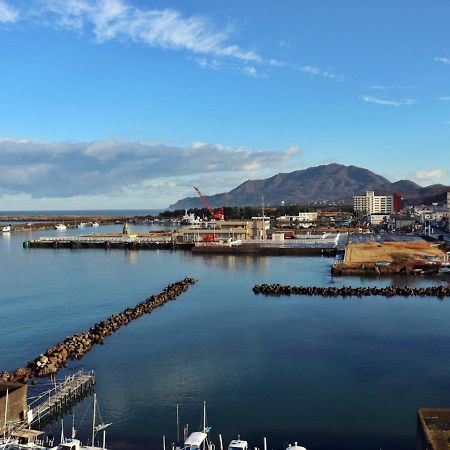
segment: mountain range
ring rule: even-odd
[[[311,202],[332,201],[343,201],[347,203],[352,203],[352,196],[363,194],[368,190],[374,190],[377,195],[390,194],[395,192],[401,195],[408,204],[429,204],[433,202],[446,202],[446,194],[450,187],[440,184],[423,187],[410,180],[401,180],[392,182],[382,176],[363,168],[332,163],[309,168],[288,173],[280,173],[266,179],[246,181],[229,192],[206,196],[207,201],[214,208],[225,206],[245,206],[260,205],[264,194],[264,201],[265,205],[296,204],[306,204]],[[199,207],[203,207],[200,198],[193,196],[184,198],[169,206],[169,210]]]

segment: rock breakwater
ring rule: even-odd
[[[353,287],[349,286],[335,287],[296,286],[283,285],[278,284],[263,284],[252,287],[255,294],[262,294],[268,296],[283,296],[298,295],[311,296],[334,297],[362,297],[375,296],[392,297],[396,296],[411,297],[440,297],[438,298],[450,297],[450,288],[445,286],[437,286],[416,288],[392,286],[380,288],[376,287]]]
[[[178,282],[168,285],[161,293],[151,296],[133,307],[127,308],[118,314],[109,316],[106,320],[96,323],[87,331],[66,338],[61,342],[50,348],[36,358],[29,361],[26,367],[20,367],[13,373],[3,371],[0,376],[0,380],[12,382],[26,383],[33,377],[38,378],[56,374],[60,369],[67,366],[67,361],[71,359],[80,359],[97,344],[102,345],[105,338],[124,326],[144,315],[150,313],[156,308],[176,298],[183,293],[188,290],[189,286],[196,283],[195,279],[186,277],[186,278]]]

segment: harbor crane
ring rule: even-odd
[[[199,188],[194,186],[195,191],[196,191],[200,198],[202,202],[210,214],[213,219],[218,220],[224,220],[224,212],[223,207],[221,208],[216,212],[214,212],[212,208],[209,204],[205,197],[202,193]]]

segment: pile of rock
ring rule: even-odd
[[[352,296],[357,297],[378,296],[389,297],[400,296],[409,297],[413,296],[424,297],[440,297],[438,298],[450,297],[450,288],[445,286],[436,286],[416,288],[407,287],[391,286],[382,288],[372,287],[353,287],[349,286],[335,287],[296,286],[283,285],[279,284],[263,284],[252,287],[255,294],[262,294],[270,296],[302,295],[309,296],[338,297],[348,297]]]
[[[0,380],[6,381],[26,383],[32,377],[42,377],[52,375],[58,372],[59,369],[66,366],[69,359],[81,359],[95,344],[102,344],[105,337],[113,333],[122,327],[144,315],[152,312],[152,310],[162,305],[171,300],[174,300],[189,288],[189,286],[196,283],[195,279],[186,277],[184,280],[177,282],[166,287],[160,294],[152,296],[141,302],[134,307],[128,308],[116,315],[112,315],[105,320],[94,324],[88,331],[75,335],[67,337],[64,341],[50,348],[45,352],[33,360],[29,361],[26,367],[19,368],[14,373],[2,372],[0,376]]]

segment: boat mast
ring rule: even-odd
[[[206,401],[204,401],[203,414],[203,420],[204,430],[203,428],[204,433],[207,433],[206,428]],[[205,439],[204,442],[203,446],[204,450],[206,450],[206,443],[207,439]]]
[[[6,439],[7,427],[7,422],[8,408],[9,390],[8,388],[6,391],[6,403],[5,408],[4,425],[4,434],[3,432],[4,439]]]
[[[176,412],[177,428],[177,443],[178,445],[180,441],[179,432],[179,406],[177,403],[176,408]]]
[[[96,411],[96,393],[94,393],[93,409],[93,413],[92,432],[92,438],[91,443],[92,441],[92,445],[94,448],[95,429]]]

